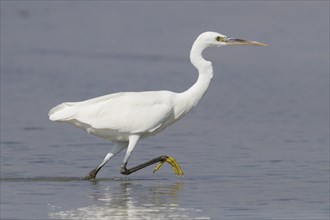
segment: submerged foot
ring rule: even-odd
[[[90,171],[88,175],[83,178],[83,179],[90,180],[94,180],[95,179],[98,172],[98,171],[99,170],[95,169],[91,171]]]

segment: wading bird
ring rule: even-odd
[[[190,61],[198,71],[198,80],[186,91],[179,93],[168,91],[121,92],[107,95],[79,102],[65,102],[51,109],[49,113],[49,119],[55,121],[66,122],[84,130],[91,134],[113,142],[114,146],[99,165],[89,173],[86,179],[94,179],[101,168],[114,156],[127,147],[127,151],[120,169],[120,174],[127,175],[148,166],[159,162],[154,171],[158,170],[164,162],[171,164],[176,175],[183,175],[181,168],[173,158],[165,155],[155,158],[147,162],[129,169],[126,166],[132,152],[140,139],[155,135],[163,130],[187,114],[202,98],[210,84],[213,74],[212,63],[204,59],[202,55],[203,50],[211,46],[238,45],[265,46],[267,45],[254,41],[230,38],[224,35],[214,32],[204,32],[198,36],[193,45],[190,52]]]

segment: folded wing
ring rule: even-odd
[[[77,121],[93,128],[98,129],[108,129],[119,132],[128,133],[136,133],[151,132],[171,122],[174,118],[173,108],[171,100],[172,93],[165,91],[158,91],[156,92],[143,92],[137,93],[133,92],[117,93],[96,98],[80,102],[75,102],[63,103],[50,110],[49,114],[50,120],[57,121]]]

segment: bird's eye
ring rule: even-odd
[[[224,41],[224,37],[218,36],[214,39],[217,39],[215,40],[221,42]]]

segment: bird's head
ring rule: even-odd
[[[257,46],[267,46],[267,44],[261,43],[256,41],[252,41],[240,39],[230,38],[224,35],[214,32],[205,32],[201,34],[200,34],[197,39],[196,41],[198,41],[208,47],[212,46],[216,46],[218,47],[226,45],[231,45],[229,46],[236,45]]]

